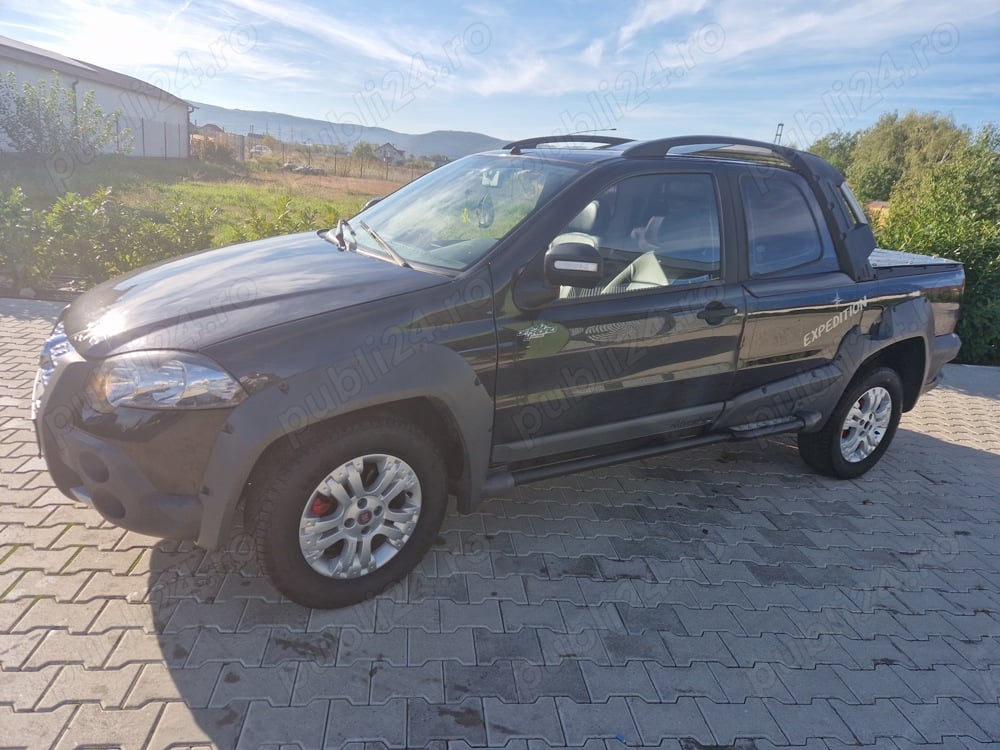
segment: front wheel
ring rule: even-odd
[[[852,478],[862,475],[873,467],[889,447],[900,421],[902,405],[902,385],[898,374],[892,369],[883,367],[872,370],[851,384],[840,400],[824,427],[818,432],[798,435],[798,451],[805,462],[820,473],[839,478]]]
[[[431,547],[442,522],[447,503],[445,463],[430,438],[415,426],[395,419],[374,419],[359,422],[319,437],[306,449],[267,470],[251,492],[248,514],[256,541],[259,562],[281,593],[302,605],[317,608],[339,608],[374,596],[405,576]]]

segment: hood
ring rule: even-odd
[[[291,321],[448,282],[446,277],[398,266],[386,260],[338,250],[335,245],[311,232],[244,243],[177,258],[130,273],[97,286],[74,301],[64,315],[65,330],[75,348],[84,356],[103,357],[113,352],[140,349],[177,349],[193,351],[234,336]]]

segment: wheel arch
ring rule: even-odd
[[[859,378],[872,369],[880,366],[889,367],[898,373],[903,385],[903,412],[909,411],[915,406],[927,376],[930,342],[934,336],[934,324],[932,307],[925,297],[916,297],[890,304],[881,311],[878,319],[869,332],[863,332],[857,327],[843,339],[835,361],[841,369],[850,374],[837,394],[837,398]]]
[[[468,452],[452,412],[444,402],[432,396],[419,396],[372,405],[332,415],[308,425],[300,431],[290,435],[283,434],[276,437],[266,446],[254,464],[247,481],[247,489],[252,488],[256,480],[274,464],[280,462],[299,447],[344,425],[385,416],[402,419],[415,425],[432,437],[440,440],[439,448],[445,461],[449,493],[458,495],[462,491],[461,484],[462,477],[466,474],[469,461]]]
[[[336,378],[354,365],[349,361],[304,372],[253,395],[231,413],[217,439],[203,479],[201,499],[203,510],[198,545],[212,550],[224,541],[231,528],[237,507],[246,494],[247,485],[264,465],[282,455],[282,450],[294,450],[311,431],[330,429],[340,420],[354,420],[377,413],[402,414],[440,442],[448,470],[448,491],[459,498],[458,511],[467,512],[476,507],[488,467],[492,433],[493,399],[472,368],[457,352],[442,346],[428,346],[401,364],[364,380],[355,375],[354,390],[338,389]]]
[[[927,365],[927,348],[925,340],[920,337],[913,337],[896,342],[874,354],[859,367],[858,374],[879,367],[887,367],[897,372],[901,380],[903,388],[902,412],[910,411],[915,405],[920,394]]]

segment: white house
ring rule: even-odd
[[[0,35],[0,74],[12,70],[20,83],[34,83],[50,77],[53,71],[59,74],[60,84],[73,88],[79,98],[93,90],[96,102],[107,115],[120,109],[118,124],[120,130],[131,129],[134,141],[132,156],[189,158],[188,124],[191,107],[184,100],[141,80],[8,38]],[[0,133],[0,150],[10,150],[10,145]]]
[[[397,148],[390,143],[386,143],[374,149],[373,154],[378,159],[393,164],[399,164],[403,163],[405,156],[405,152]]]

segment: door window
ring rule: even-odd
[[[584,242],[597,248],[603,257],[605,274],[601,284],[593,289],[566,287],[561,290],[561,298],[631,293],[669,286],[698,284],[721,278],[721,238],[718,199],[713,176],[706,174],[661,174],[628,178],[603,191],[569,222],[553,242]]]

